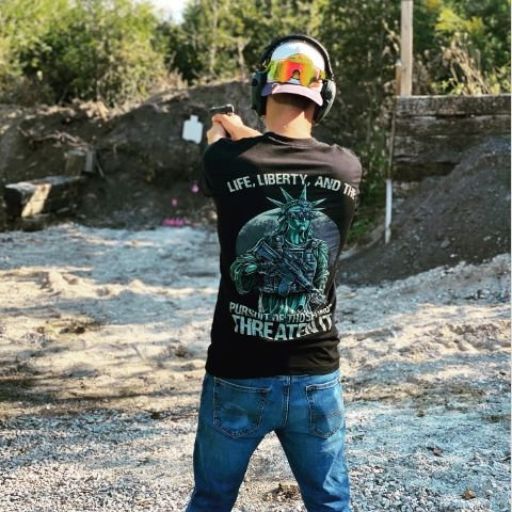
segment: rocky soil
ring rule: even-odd
[[[2,512],[183,511],[192,487],[192,454],[199,394],[218,280],[218,247],[214,231],[190,228],[135,231],[91,228],[69,223],[32,233],[16,231],[0,234],[0,499]],[[347,455],[351,473],[353,511],[450,512],[509,512],[510,324],[510,255],[501,254],[483,263],[440,267],[403,279],[371,286],[340,284],[338,288],[338,326],[342,334],[340,353],[347,418]],[[252,460],[236,506],[238,512],[281,512],[304,511],[285,457],[273,434],[263,441]]]

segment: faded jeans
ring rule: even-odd
[[[195,486],[186,512],[230,512],[234,504],[251,456],[266,434],[275,431],[298,483],[306,507],[309,512],[350,512],[350,498],[349,477],[344,452],[345,421],[340,372],[336,371],[322,375],[294,375],[243,379],[219,378],[206,373],[203,384],[194,453],[194,468]]]

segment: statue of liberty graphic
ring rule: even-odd
[[[270,234],[259,239],[252,248],[238,256],[230,266],[230,274],[239,294],[246,294],[255,289],[259,291],[258,312],[274,315],[292,315],[298,313],[310,313],[326,302],[325,287],[329,273],[328,269],[329,253],[328,245],[322,239],[314,238],[311,224],[315,213],[324,209],[316,207],[326,199],[308,201],[306,185],[296,199],[281,187],[285,202],[266,197],[279,208],[276,229]]]

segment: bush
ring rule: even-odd
[[[27,53],[38,44],[40,40],[58,20],[60,15],[68,9],[68,0],[0,0],[0,93],[4,100],[16,100],[32,86],[32,81],[24,75],[24,64],[22,55]]]
[[[59,103],[77,98],[87,100],[101,100],[111,105],[132,99],[144,97],[154,83],[166,74],[164,62],[165,51],[162,41],[156,37],[157,19],[150,4],[131,0],[84,0],[74,3],[67,0],[36,2],[40,6],[45,22],[38,26],[38,30],[31,32],[33,26],[19,14],[27,0],[3,0],[3,4],[9,4],[15,23],[4,30],[3,47],[9,55],[7,69],[0,68],[1,82],[4,86],[4,95],[16,82],[21,83],[23,77],[35,83],[43,84],[51,92],[52,100]],[[19,27],[21,23],[22,29],[20,38]]]
[[[510,0],[427,0],[415,6],[415,45],[416,71],[415,94],[497,94],[510,92]]]

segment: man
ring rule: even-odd
[[[334,320],[336,263],[352,219],[361,176],[361,164],[349,149],[318,142],[311,134],[312,126],[326,116],[335,98],[335,86],[329,56],[321,44],[308,36],[293,34],[272,42],[262,55],[260,69],[253,74],[252,91],[253,108],[264,117],[267,130],[262,134],[244,125],[237,115],[215,115],[207,137],[210,144],[204,155],[203,188],[217,204],[221,276],[202,391],[194,455],[195,486],[187,511],[223,512],[232,510],[251,455],[266,434],[276,432],[298,483],[308,512],[350,511],[349,477],[344,452],[345,421],[337,346],[339,339]]]

